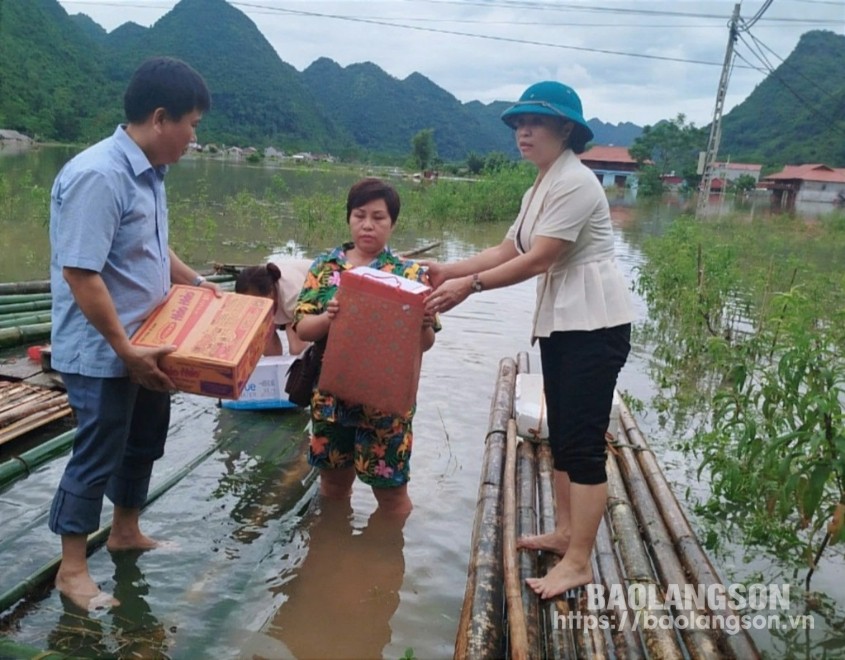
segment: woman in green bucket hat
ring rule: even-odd
[[[517,546],[528,551],[545,551],[559,554],[563,559],[543,577],[528,578],[529,585],[540,597],[549,598],[593,581],[590,556],[607,498],[606,435],[617,377],[629,354],[631,323],[634,317],[627,285],[615,262],[613,233],[606,194],[596,176],[578,158],[594,135],[583,117],[581,101],[573,89],[558,82],[546,81],[533,84],[500,117],[513,131],[521,155],[537,167],[537,178],[523,197],[520,212],[501,243],[467,259],[447,264],[429,263],[430,280],[436,288],[426,301],[430,312],[446,312],[476,292],[508,286],[537,276],[537,293],[531,344],[539,338],[550,442],[554,458],[556,525],[552,533],[520,538]]]

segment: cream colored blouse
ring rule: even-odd
[[[527,253],[534,238],[540,236],[555,238],[574,243],[545,274],[538,277],[535,316],[531,339],[547,337],[556,331],[591,330],[612,327],[632,322],[634,317],[628,286],[615,262],[613,233],[606,194],[594,173],[586,167],[572,151],[567,149],[553,164],[541,181],[525,192],[517,219],[508,231],[507,237],[514,240],[518,251]]]

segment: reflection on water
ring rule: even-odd
[[[138,563],[141,552],[120,552],[111,555],[114,565],[114,595],[121,603],[107,612],[90,613],[80,608],[69,599],[60,595],[61,614],[47,638],[49,648],[75,658],[135,657],[152,659],[168,658],[168,634],[161,622],[155,617],[145,597],[150,593],[148,585]]]
[[[114,596],[121,603],[111,611],[114,621],[127,638],[127,645],[121,649],[121,656],[151,658],[165,656],[168,644],[167,635],[163,625],[154,615],[147,601],[150,588],[139,565],[139,558],[142,553],[136,552],[114,553],[112,557],[115,564],[114,579],[115,587]]]
[[[390,621],[398,607],[405,569],[403,528],[404,517],[387,516],[378,510],[371,514],[362,530],[354,528],[351,503],[325,500],[313,512],[307,527],[308,547],[304,560],[278,589],[285,600],[262,631],[278,644],[271,655],[263,656],[258,651],[254,657],[277,657],[283,652],[298,658],[380,658],[391,639]]]

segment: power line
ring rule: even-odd
[[[560,44],[492,35],[481,34],[427,27],[359,17],[274,7],[254,3],[229,1],[233,6],[267,10],[268,12],[342,20],[353,22],[399,28],[441,34],[528,45],[613,55],[644,59],[711,66],[721,66],[718,62],[620,51]]]

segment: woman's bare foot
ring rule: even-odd
[[[106,545],[107,549],[112,552],[130,550],[150,550],[161,546],[161,543],[143,534],[139,531],[120,534],[121,533],[115,533],[113,528]]]
[[[543,578],[526,578],[526,582],[536,594],[545,599],[559,595],[571,589],[591,583],[593,579],[592,569],[589,563],[582,566],[575,566],[565,558],[558,562]]]
[[[75,572],[60,569],[55,580],[55,585],[61,594],[78,607],[86,611],[93,611],[118,606],[119,601],[101,590],[86,571],[82,572]]]
[[[517,549],[539,550],[551,552],[563,557],[569,545],[569,537],[568,533],[558,532],[557,530],[551,533],[527,536],[517,539]]]

